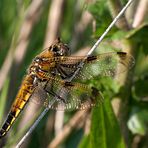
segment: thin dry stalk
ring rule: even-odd
[[[91,114],[89,114],[87,118],[85,124],[85,128],[84,126],[85,130],[84,128],[84,134],[87,135],[90,133],[91,123]]]
[[[21,63],[22,59],[23,59],[26,52],[29,41],[29,37],[31,33],[32,29],[35,24],[39,19],[40,17],[43,4],[44,0],[33,0],[28,9],[26,13],[26,15],[24,21],[20,30],[20,33],[18,38],[18,42],[14,56],[14,59],[16,63]]]
[[[139,2],[139,6],[138,4],[137,10],[134,17],[133,24],[132,23],[133,28],[136,28],[137,27],[144,21],[145,17],[148,13],[148,0],[142,0],[140,1]]]
[[[75,49],[76,46],[79,41],[82,37],[83,33],[87,27],[92,21],[92,19],[93,19],[91,14],[87,11],[84,11],[79,22],[75,24],[77,25],[74,26],[74,34],[70,45],[71,49]]]
[[[13,48],[10,48],[4,62],[1,68],[0,73],[0,90],[1,90],[3,86],[8,74],[10,70],[12,65],[13,58],[12,54],[13,56]]]
[[[122,8],[122,6],[120,0],[110,0],[108,1],[109,5],[108,5],[110,9],[109,9],[113,18],[115,18],[118,13],[119,13]],[[129,26],[125,17],[125,15],[123,15],[116,24],[117,27],[124,30],[128,30],[129,28]]]
[[[60,134],[58,133],[62,131],[64,122],[64,111],[56,111],[55,120],[55,135],[56,135]]]
[[[77,125],[78,124],[86,118],[86,116],[88,113],[88,112],[84,110],[82,111],[78,111],[70,120],[64,127],[62,131],[58,133],[58,134],[52,141],[48,146],[48,148],[54,148],[56,147],[66,139],[66,138]]]
[[[55,40],[59,33],[59,29],[60,27],[63,14],[63,8],[65,1],[66,0],[52,0],[52,1],[48,17],[48,22],[46,32],[47,32],[46,35],[44,45],[44,47],[47,47],[48,46]]]
[[[85,4],[86,6],[94,2],[93,1],[93,0],[86,1],[86,0],[83,3],[83,8],[81,5],[82,2],[81,1],[77,1],[77,2],[74,9],[74,17],[73,19],[75,23],[74,24],[74,30],[70,44],[70,48],[75,51],[77,43],[79,42],[79,40],[83,38],[83,33],[86,29],[89,24],[93,22],[92,21],[93,17],[92,16],[89,12],[85,10],[83,12],[82,9],[84,9]],[[80,12],[82,11],[82,15]],[[81,18],[80,15],[80,13],[81,14]]]
[[[124,13],[125,11],[130,5],[134,0],[129,0],[127,3],[118,14],[111,23],[105,31],[101,36],[90,50],[87,55],[89,56],[99,45],[104,38],[111,29],[120,18]]]
[[[0,78],[1,76],[0,83],[0,90],[1,90],[8,75],[8,73],[9,73],[13,63],[14,60],[16,64],[17,62],[17,66],[22,61],[26,52],[28,43],[29,41],[29,36],[31,32],[33,27],[39,18],[41,10],[44,0],[34,0],[30,5],[27,11],[26,12],[26,16],[23,23],[21,28],[20,31],[18,39],[16,48],[15,53],[11,52],[14,50],[10,48],[10,49],[7,56],[6,55],[6,60],[5,60],[3,65],[0,71]],[[16,70],[15,72],[17,73]],[[14,48],[13,46],[12,48]],[[13,56],[14,54],[14,58]]]
[[[44,45],[45,48],[51,44],[57,37],[59,35],[60,25],[61,27],[61,22],[63,15],[63,9],[65,2],[65,0],[52,0],[51,6],[49,10],[48,19],[47,27],[46,32],[45,38]],[[57,132],[62,129],[63,126],[64,112],[56,112],[55,117],[55,131],[57,131]],[[48,126],[47,128],[50,132],[51,130],[51,128],[50,130]],[[51,124],[50,127],[52,127]],[[50,120],[50,115],[49,118]]]
[[[143,137],[139,135],[135,135],[133,139],[133,144],[132,142],[131,148],[139,148],[139,145],[141,144],[139,144],[142,138]]]
[[[30,39],[30,35],[32,31],[34,26],[40,18],[43,6],[43,4],[45,0],[33,0],[29,7],[28,8],[26,12],[25,18],[20,30],[19,37],[18,37],[16,49],[14,55],[13,67],[12,68],[11,75],[10,88],[11,86],[9,93],[10,96],[13,96],[15,91],[13,86],[15,86],[17,79],[16,74],[20,72],[19,71],[21,65],[23,61],[27,51],[27,47],[29,43]]]

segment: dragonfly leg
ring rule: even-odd
[[[50,95],[58,100],[61,100],[63,103],[66,103],[65,99],[61,96],[56,93],[53,89],[53,82],[51,83],[51,87],[50,90],[47,90],[47,85],[48,85],[48,82],[45,84],[44,89],[46,91],[47,95]],[[53,81],[53,80],[52,80]],[[60,93],[59,94],[60,94]]]

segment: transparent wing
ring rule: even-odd
[[[34,93],[32,98],[36,98],[39,100],[35,101],[42,104],[47,107],[54,109],[60,110],[71,109],[84,109],[99,104],[100,100],[102,100],[102,96],[100,92],[88,87],[83,84],[71,82],[66,82],[55,77],[55,78],[51,77],[50,73],[49,73],[45,75],[49,78],[48,82],[41,83],[37,88]],[[81,79],[88,79],[97,76],[113,76],[117,74],[121,73],[131,68],[134,64],[134,58],[126,53],[124,52],[110,52],[112,53],[107,53],[101,54],[97,56],[81,57],[54,57],[49,60],[55,62],[57,66],[57,70],[63,79],[64,78],[68,78],[72,76],[76,70],[80,67],[82,62],[84,63],[80,71],[76,76],[76,78]]]
[[[96,76],[115,76],[115,75],[123,72],[133,67],[134,63],[135,62],[133,57],[124,52],[109,52],[111,53],[107,53],[101,54],[97,56],[93,56],[85,57],[86,56],[78,57],[59,57],[55,57],[55,60],[58,65],[58,71],[61,75],[63,78],[67,78],[71,77],[78,68],[82,66],[79,64],[83,62],[84,64],[79,72],[76,76],[76,78],[81,79],[89,79]]]
[[[66,110],[83,109],[90,108],[93,106],[97,106],[102,102],[103,98],[100,92],[94,88],[90,88],[87,86],[83,84],[70,82],[65,82],[65,83],[58,85],[55,82],[52,86],[52,90],[50,89],[48,93],[48,100],[47,107],[52,108],[50,109],[62,110]]]
[[[103,98],[100,91],[96,90],[95,88],[91,88],[85,85],[79,83],[67,82],[59,80],[56,79],[53,84],[53,80],[49,80],[44,87],[38,86],[35,91],[31,98],[32,101],[38,104],[41,104],[45,106],[46,107],[57,110],[72,110],[79,109],[79,110],[83,109],[90,108],[93,106],[98,106],[103,100]]]

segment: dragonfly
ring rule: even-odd
[[[95,88],[79,82],[80,81],[97,77],[106,76],[113,76],[117,74],[121,73],[134,66],[134,58],[130,55],[125,52],[110,52],[101,54],[94,56],[70,56],[70,50],[67,44],[64,44],[58,37],[53,43],[53,44],[35,57],[29,67],[23,79],[22,83],[14,101],[12,105],[5,121],[0,130],[0,138],[4,137],[8,132],[19,115],[26,105],[30,100],[37,100],[35,101],[42,104],[46,107],[57,110],[65,110],[84,109],[89,108],[93,106],[97,106],[103,99],[101,92]]]

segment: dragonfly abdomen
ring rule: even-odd
[[[7,117],[7,118],[0,131],[0,138],[6,135],[7,131],[8,131],[15,120],[16,118],[13,114],[13,112],[10,112]]]
[[[13,104],[12,105],[12,106],[8,115],[5,122],[4,123],[0,131],[0,138],[1,138],[6,135],[7,131],[8,132],[15,120],[23,109],[27,103],[29,99],[35,88],[35,86],[33,84],[34,78],[28,75],[28,76],[25,77],[23,81],[19,91]]]

